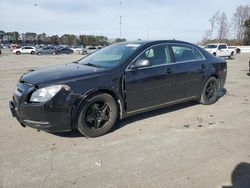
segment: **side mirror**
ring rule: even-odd
[[[151,66],[151,64],[149,60],[145,59],[138,59],[135,63],[130,66],[131,69],[135,69],[140,68],[147,67]]]

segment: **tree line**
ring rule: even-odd
[[[248,5],[242,6],[244,5],[241,5],[237,7],[232,16],[231,21],[228,19],[227,15],[223,12],[217,11],[209,20],[209,28],[205,33],[204,37],[201,43],[202,44],[204,44],[214,42],[225,42],[231,45],[250,45],[250,30],[249,26],[250,18],[250,6]]]
[[[33,44],[31,45],[37,44],[58,45],[67,45],[71,46],[76,45],[81,45],[86,46],[90,45],[97,46],[103,46],[108,45],[111,41],[105,36],[85,35],[81,35],[77,36],[73,34],[64,34],[61,36],[56,35],[52,35],[50,36],[45,33],[40,33],[40,34],[32,32],[20,33],[16,31],[12,32],[10,32],[0,31],[0,39],[5,43],[9,43],[7,44],[13,43],[22,45],[27,44]],[[113,41],[113,42],[117,42],[126,41],[126,39],[122,39],[118,38]]]

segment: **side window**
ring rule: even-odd
[[[220,45],[218,48],[219,50],[228,48],[225,46],[227,45]]]
[[[175,62],[188,61],[196,60],[200,60],[204,58],[203,57],[197,49],[191,46],[183,45],[172,45],[171,47],[175,58]]]
[[[149,60],[152,66],[164,64],[170,63],[170,57],[168,47],[167,45],[160,45],[153,47],[147,50],[142,54],[140,56],[138,59],[145,59]]]

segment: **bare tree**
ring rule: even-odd
[[[224,12],[218,17],[217,21],[218,29],[218,40],[226,39],[228,35],[229,27],[227,17],[225,13]]]
[[[244,38],[245,29],[247,29],[244,26],[245,21],[249,18],[250,14],[250,6],[247,5],[243,6],[242,5],[237,7],[235,13],[234,12],[232,20],[234,27],[234,31],[236,38],[237,39],[242,42]]]
[[[243,43],[245,45],[250,45],[250,16],[244,23],[245,31]]]
[[[220,13],[218,10],[209,20],[210,25],[210,29],[206,35],[208,35],[208,36],[211,41],[213,33],[217,22],[219,17]]]

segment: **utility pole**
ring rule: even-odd
[[[120,38],[122,38],[122,16],[120,15],[120,24],[119,22],[120,26]],[[120,1],[120,13],[123,11],[121,11],[122,7],[122,1]]]

